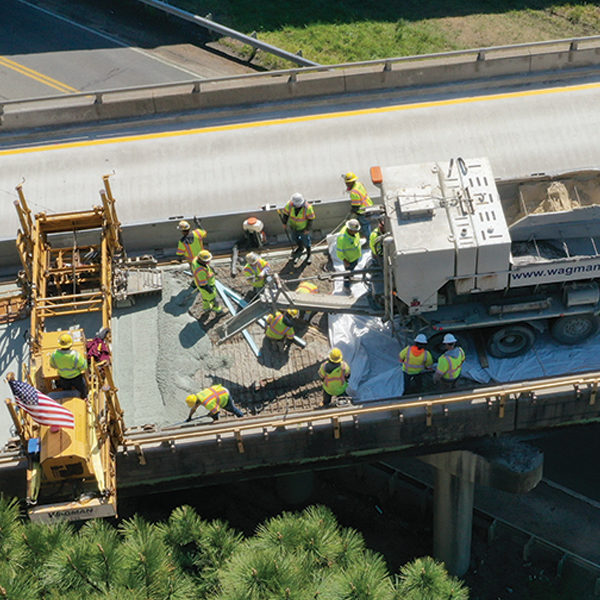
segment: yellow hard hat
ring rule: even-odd
[[[197,401],[197,396],[194,394],[190,394],[185,398],[187,405],[191,408],[193,408],[195,405]]]
[[[344,175],[344,179],[346,183],[350,183],[356,181],[357,181],[358,178],[356,174],[352,172],[348,172]]]
[[[67,333],[64,333],[60,335],[58,339],[58,343],[61,348],[69,348],[71,347],[73,343],[73,339],[71,335]]]
[[[296,309],[287,309],[287,311],[286,311],[288,315],[294,318],[298,317],[299,313],[300,312]]]
[[[213,256],[212,255],[208,250],[204,249],[204,250],[200,251],[197,256],[196,258],[204,262],[208,262],[208,261],[212,260]]]
[[[183,220],[181,221],[180,221],[178,225],[178,229],[184,231],[192,229],[188,221]]]
[[[340,349],[336,348],[334,348],[330,351],[329,355],[329,359],[331,362],[338,363],[342,362],[343,358],[343,355]]]

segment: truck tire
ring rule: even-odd
[[[523,354],[530,350],[534,343],[536,338],[535,331],[527,325],[521,324],[514,324],[499,328],[490,334],[487,341],[487,350],[490,355],[497,358],[506,358],[515,357]]]
[[[561,344],[572,345],[580,343],[593,335],[598,331],[600,323],[598,317],[590,314],[582,314],[580,315],[573,315],[561,317],[555,320],[550,327],[551,334],[554,339]]]

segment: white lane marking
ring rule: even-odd
[[[18,2],[76,27],[112,42],[120,46],[131,50],[158,62],[192,76],[195,78],[202,78],[199,74],[184,68],[167,60],[145,51],[137,47],[131,46],[119,39],[107,34],[76,22],[71,19],[31,3],[26,0],[15,0]]]

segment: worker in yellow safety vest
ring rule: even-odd
[[[195,229],[192,231],[188,221],[183,220],[178,223],[178,228],[181,232],[182,236],[179,241],[176,256],[182,260],[186,260],[191,264],[194,259],[204,248],[204,240],[207,236],[207,232],[200,228]]]
[[[318,294],[318,287],[315,283],[308,281],[302,281],[297,287],[295,291],[299,294]],[[308,310],[301,310],[300,313],[300,318],[308,322],[309,322],[312,316],[313,312]]]
[[[342,352],[337,348],[333,348],[330,352],[326,361],[321,364],[318,373],[323,382],[323,402],[320,408],[326,408],[331,404],[332,398],[343,395],[348,387],[348,383],[351,373],[349,365],[344,361]]]
[[[259,290],[265,285],[266,279],[272,272],[271,268],[268,262],[255,252],[251,252],[246,255],[246,264],[243,269],[243,273],[244,275],[255,290]]]
[[[427,370],[431,369],[433,362],[432,354],[425,348],[428,342],[427,337],[423,334],[418,334],[414,340],[413,344],[407,346],[401,350],[399,357],[402,368],[404,380],[404,394],[417,393],[422,391],[423,383],[422,375]]]
[[[383,264],[383,240],[386,234],[385,229],[385,221],[382,217],[378,222],[378,226],[372,230],[369,236],[369,245],[374,265],[372,266],[378,265],[381,267]]]
[[[220,313],[224,310],[219,304],[217,300],[217,293],[215,285],[215,274],[210,264],[213,255],[207,250],[202,250],[195,258],[192,262],[191,267],[195,285],[200,293],[202,298],[202,306],[205,311],[213,311],[216,313]]]
[[[359,221],[363,230],[364,234],[368,237],[370,233],[371,227],[369,219],[365,215],[365,210],[374,205],[364,186],[358,179],[357,175],[352,172],[348,172],[343,176],[346,184],[346,190],[350,193],[351,211]]]
[[[267,316],[265,334],[267,339],[274,345],[277,350],[281,350],[285,349],[286,345],[292,342],[295,336],[294,323],[293,319],[297,318],[299,313],[297,309],[288,309],[285,314],[279,311],[272,313]]]
[[[214,421],[218,420],[220,409],[224,409],[233,414],[239,418],[243,417],[243,412],[235,405],[228,389],[222,385],[218,384],[206,388],[197,394],[191,394],[186,397],[186,402],[190,409],[186,422],[191,421],[193,415],[199,406],[203,406]]]
[[[361,226],[357,219],[350,219],[342,229],[337,238],[337,242],[336,249],[338,258],[343,262],[345,271],[353,271],[362,255],[360,234]],[[347,274],[344,278],[344,290],[350,291],[351,276]]]
[[[53,368],[57,369],[59,377],[58,385],[61,389],[66,390],[74,389],[78,391],[81,398],[87,398],[88,392],[87,382],[85,378],[85,372],[88,367],[87,359],[79,352],[72,348],[73,342],[72,336],[68,333],[64,333],[59,336],[58,340],[59,348],[52,353],[49,364]]]
[[[306,249],[306,264],[311,264],[311,231],[313,222],[315,218],[315,213],[311,204],[305,200],[302,194],[298,193],[294,193],[283,209],[281,215],[284,228],[289,228],[297,247],[292,253],[291,258],[297,260]]]
[[[460,347],[456,346],[457,340],[453,334],[447,333],[444,337],[442,342],[445,347],[445,351],[438,359],[436,371],[434,375],[434,382],[438,383],[442,390],[449,390],[454,388],[461,373],[462,366],[466,358],[464,350]]]

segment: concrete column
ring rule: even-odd
[[[474,490],[474,472],[469,467],[471,453],[461,453],[460,462],[465,471],[463,476],[457,476],[442,468],[434,468],[434,487],[433,544],[434,557],[444,562],[449,573],[453,575],[462,576],[468,570],[470,562]]]
[[[275,477],[275,482],[277,494],[282,500],[288,504],[303,504],[309,500],[314,490],[314,475],[313,471],[305,471],[281,476]]]

